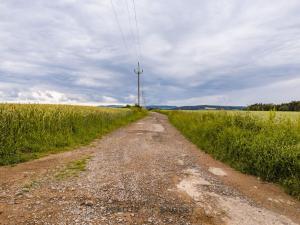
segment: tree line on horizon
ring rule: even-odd
[[[293,102],[278,104],[267,104],[259,103],[251,105],[246,108],[246,110],[255,111],[269,111],[273,110],[278,111],[300,111],[300,101],[291,101]]]

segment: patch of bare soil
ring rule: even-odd
[[[0,167],[0,224],[109,224],[159,224],[186,225],[201,224],[205,225],[218,224],[299,224],[299,202],[284,194],[282,190],[273,184],[266,184],[253,177],[244,175],[233,170],[203,153],[190,143],[175,129],[168,122],[166,117],[152,112],[150,116],[94,142],[93,145],[70,152],[49,156],[42,159],[18,165],[14,167]],[[85,158],[91,156],[87,164],[86,171],[79,172],[79,176],[62,179],[57,179],[55,175],[69,162]]]

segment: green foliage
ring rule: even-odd
[[[134,109],[109,109],[93,107],[55,105],[33,105],[11,104],[0,104],[0,165],[12,164],[26,161],[47,154],[69,149],[76,146],[89,143],[94,139],[99,137],[123,125],[125,125],[142,117],[146,114],[146,111]]]
[[[294,102],[279,104],[278,105],[272,104],[264,104],[260,103],[251,105],[246,108],[247,110],[254,111],[268,111],[272,110],[281,111],[300,111],[300,101],[292,101]]]
[[[300,119],[291,120],[282,116],[276,119],[276,111],[269,112],[269,116],[261,117],[254,113],[237,112],[233,113],[229,112],[195,112],[163,111],[168,115],[171,122],[176,127],[189,139],[205,151],[213,155],[215,158],[227,163],[233,167],[243,172],[258,176],[265,180],[280,183],[288,193],[300,198]]]

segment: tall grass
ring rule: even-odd
[[[217,159],[227,163],[233,167],[243,172],[258,176],[265,180],[280,183],[285,189],[290,194],[300,198],[300,122],[299,113],[297,119],[289,117],[285,118],[281,115],[278,117],[275,112],[264,112],[268,115],[263,116],[251,113],[213,112],[167,112],[163,112],[168,115],[170,122],[176,127],[189,139],[204,151],[212,155]]]
[[[108,109],[92,107],[71,106],[57,105],[33,105],[11,104],[0,104],[0,165],[4,165],[22,162],[35,158],[50,152],[56,152],[80,145],[88,143],[94,139],[114,129],[140,118],[146,114],[145,111],[125,109]]]

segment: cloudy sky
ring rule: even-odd
[[[132,71],[139,58],[144,71],[142,76],[144,100],[147,104],[191,105],[200,104],[245,105],[258,102],[272,102],[277,103],[300,99],[300,0],[139,0],[135,0],[139,32],[136,27],[132,0],[111,0],[91,0],[0,0],[0,102],[32,102],[86,104],[105,104],[132,103],[136,101],[136,76]]]

